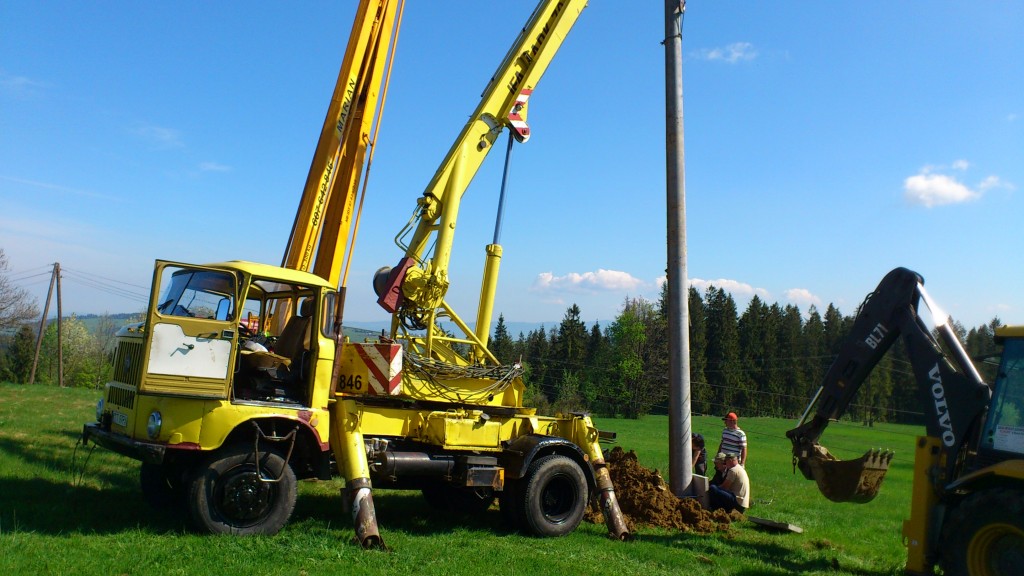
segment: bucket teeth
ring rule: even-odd
[[[874,449],[865,454],[864,458],[865,468],[887,469],[894,455],[894,452],[890,450],[878,449]]]

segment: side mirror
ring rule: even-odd
[[[225,321],[229,319],[229,317],[231,306],[231,300],[228,298],[222,298],[218,304],[215,318],[216,320]]]

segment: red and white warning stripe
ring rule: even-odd
[[[521,143],[525,142],[529,139],[530,133],[530,129],[525,119],[521,114],[525,107],[529,98],[532,93],[532,89],[523,89],[518,96],[508,116],[509,123],[517,135],[515,139]]]
[[[368,393],[378,395],[397,395],[401,393],[402,365],[402,347],[397,344],[356,344],[355,349],[367,368],[368,374]]]

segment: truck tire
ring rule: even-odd
[[[1019,491],[1007,489],[994,489],[979,492],[967,497],[950,513],[945,522],[939,547],[942,552],[941,564],[946,576],[987,576],[1024,574],[1024,495]]]
[[[180,509],[180,505],[184,503],[185,490],[184,481],[175,470],[163,465],[143,462],[140,468],[140,486],[143,499],[152,509],[160,511],[171,511]]]
[[[251,445],[236,445],[216,454],[195,472],[189,491],[189,512],[196,529],[215,534],[258,535],[274,535],[285,525],[294,509],[297,495],[296,478],[290,466],[280,455],[270,451],[260,451],[258,472],[254,453]],[[278,480],[268,483],[265,479]]]
[[[578,526],[584,515],[588,500],[588,486],[586,477],[577,462],[568,457],[560,455],[550,455],[538,459],[531,464],[519,492],[521,520],[524,530],[529,534],[542,537],[557,537],[569,534]]]

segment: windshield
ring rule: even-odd
[[[994,388],[992,407],[986,427],[984,441],[996,450],[1024,454],[1024,339],[1008,339],[1004,340],[1004,349],[1002,359]]]
[[[235,280],[231,274],[218,271],[168,268],[164,272],[165,281],[170,271],[170,280],[163,289],[157,310],[161,315],[182,316],[221,320],[230,320],[234,313]]]

